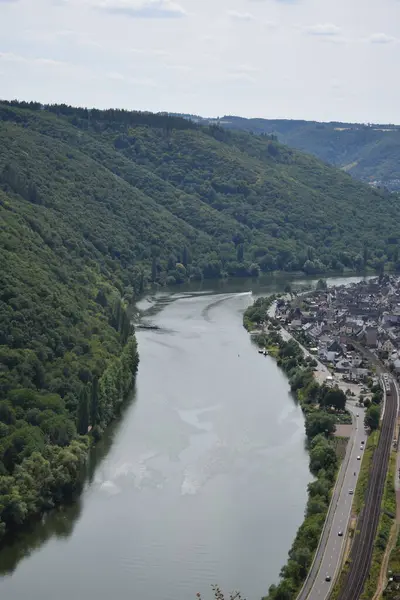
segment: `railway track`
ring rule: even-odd
[[[382,499],[393,435],[397,412],[397,390],[392,380],[390,384],[390,395],[387,395],[385,412],[383,418],[378,445],[374,453],[369,481],[366,493],[364,509],[358,524],[359,534],[355,535],[350,557],[350,568],[338,600],[358,600],[362,593],[369,574],[374,542],[376,536],[381,510]]]

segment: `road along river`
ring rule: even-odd
[[[72,598],[90,600],[190,600],[200,590],[207,599],[210,584],[218,582],[226,589],[240,588],[249,600],[258,600],[277,579],[297,529],[303,519],[307,485],[311,478],[308,468],[308,456],[304,448],[304,429],[302,413],[291,396],[286,378],[271,358],[259,356],[242,324],[242,312],[253,300],[251,293],[235,293],[231,286],[227,292],[185,293],[160,293],[153,304],[144,299],[139,307],[150,310],[146,319],[161,329],[138,331],[140,362],[135,396],[128,405],[121,421],[111,428],[93,453],[88,481],[80,501],[72,507],[51,515],[0,553],[0,597],[9,600],[68,600]]]

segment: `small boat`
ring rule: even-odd
[[[259,349],[258,352],[259,354],[263,354],[264,352],[264,350],[263,349]]]

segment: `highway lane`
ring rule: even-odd
[[[346,534],[351,512],[353,495],[348,494],[350,489],[355,490],[362,460],[357,460],[357,455],[362,458],[361,441],[367,442],[364,430],[364,418],[365,410],[348,402],[347,408],[353,415],[353,421],[354,427],[347,446],[346,455],[340,469],[328,513],[327,518],[316,555],[308,577],[299,595],[297,600],[325,600],[332,590],[336,572],[340,565],[342,553],[346,542]],[[325,579],[328,574],[332,578],[328,583]],[[343,532],[343,536],[338,535],[339,531]]]
[[[357,459],[358,455],[362,458],[363,453],[361,441],[365,447],[367,438],[364,428],[364,409],[348,405],[349,410],[353,413],[356,423],[356,428],[341,487],[335,491],[337,496],[333,501],[334,512],[331,516],[331,522],[326,524],[329,529],[329,535],[320,566],[313,588],[308,596],[308,600],[326,600],[333,587],[336,573],[339,568],[347,537],[347,530],[351,514],[353,496],[349,492],[355,489],[362,461]],[[327,576],[331,577],[331,581],[326,581]],[[340,531],[343,535],[339,536]]]

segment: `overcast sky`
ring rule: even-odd
[[[91,106],[194,113],[209,117],[230,114],[253,117],[400,123],[400,0],[175,0],[0,0],[0,97]]]

